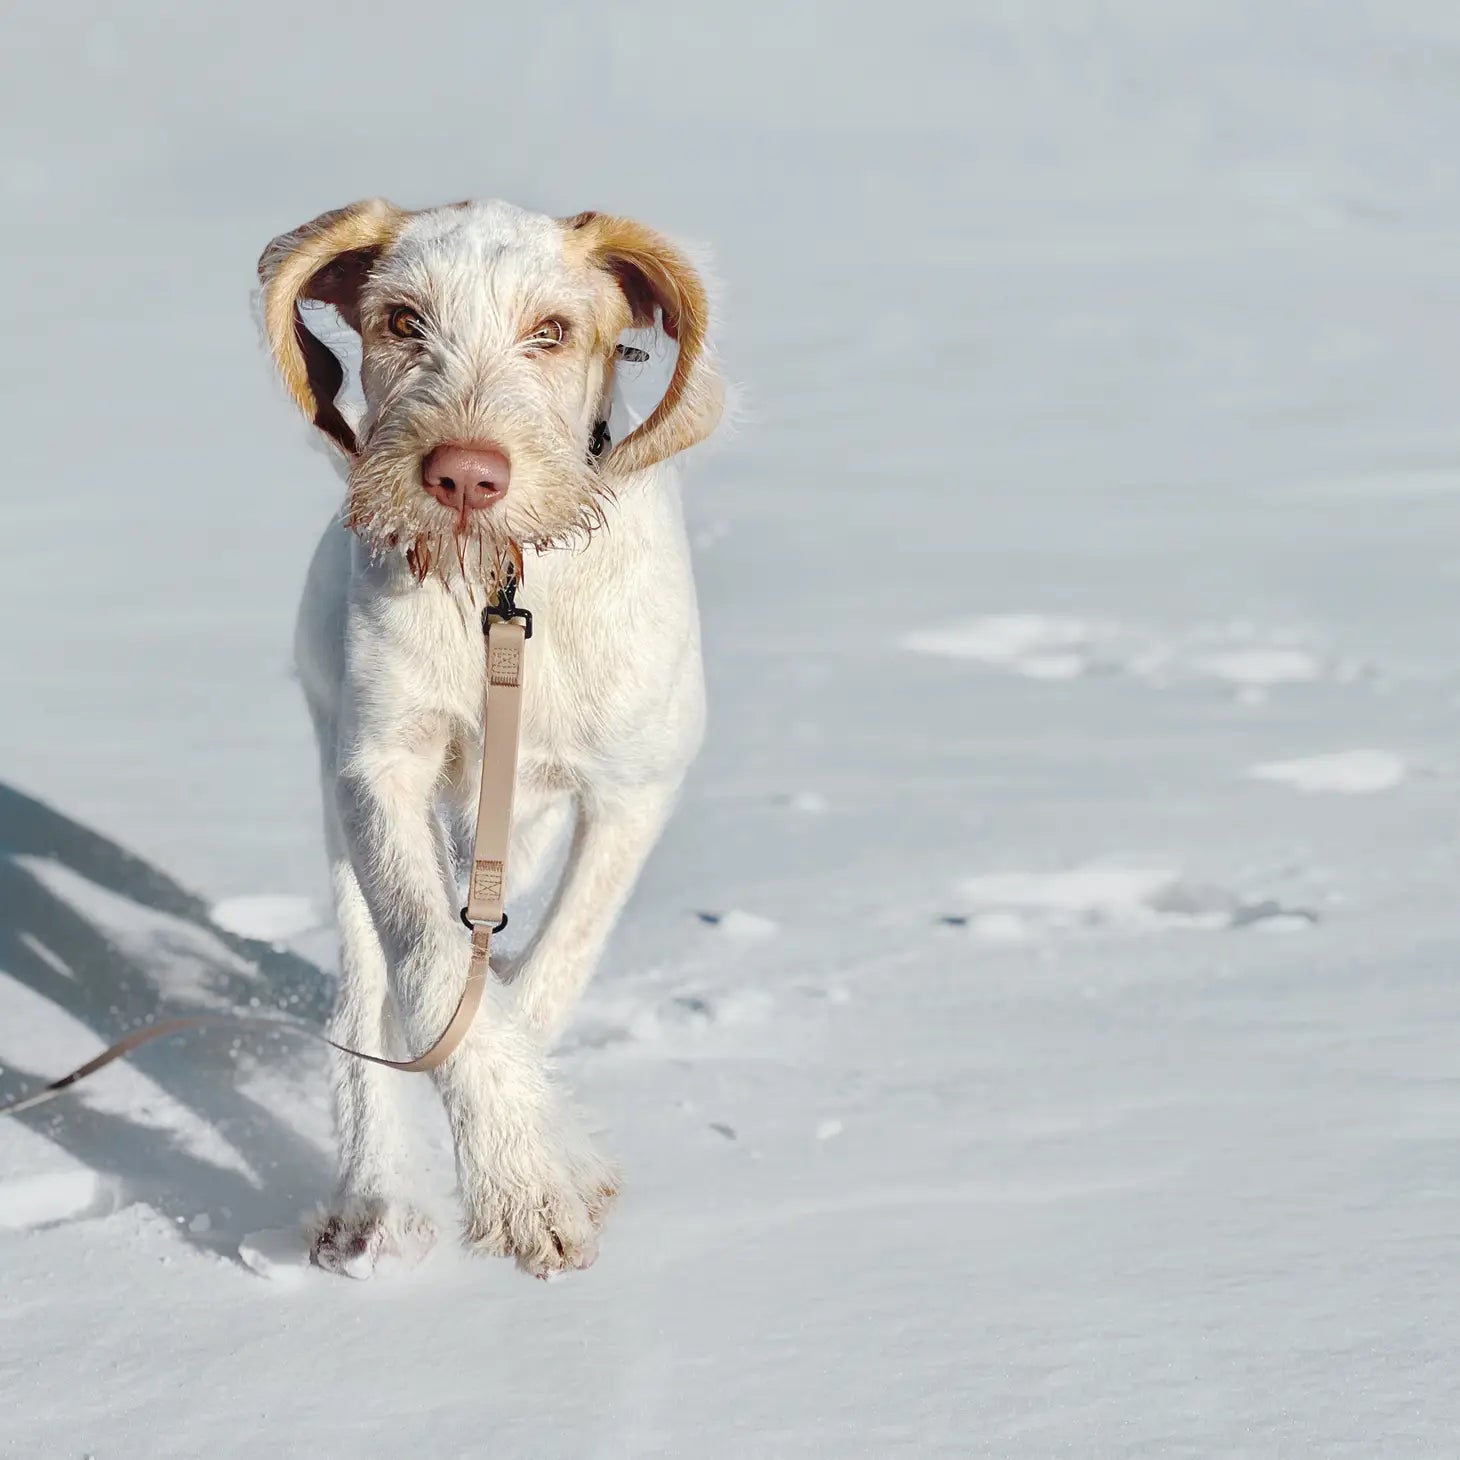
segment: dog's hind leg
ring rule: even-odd
[[[508,866],[508,891],[510,899],[530,899],[539,889],[554,859],[569,823],[573,804],[572,794],[565,790],[543,790],[535,788],[519,788],[516,796]]]

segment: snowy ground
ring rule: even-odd
[[[200,1036],[155,1049],[0,1134],[0,1452],[8,1457],[461,1456],[1453,1456],[1460,1427],[1460,1073],[1456,1063],[1460,754],[1460,271],[1460,13],[1442,0],[1317,6],[1251,1],[734,7],[713,23],[685,5],[411,8],[390,22],[269,0],[242,13],[63,6],[11,20],[3,69],[8,481],[0,604],[0,1095],[64,1068],[154,1012],[253,1003],[323,1018],[332,958],[307,727],[287,666],[293,595],[336,486],[270,379],[248,314],[253,258],[273,232],[373,191],[413,204],[494,193],[561,212],[614,207],[714,247],[724,283],[724,352],[746,395],[740,435],[688,463],[713,695],[711,739],[562,1058],[630,1177],[597,1267],[549,1287],[442,1246],[421,1269],[360,1286],[308,1271],[288,1227],[330,1180],[323,1056],[311,1046]],[[450,1221],[450,1154],[427,1088],[416,1091],[429,1192]]]

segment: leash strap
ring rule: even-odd
[[[406,1073],[429,1072],[444,1063],[462,1043],[479,1009],[490,973],[490,938],[508,924],[504,908],[507,858],[520,735],[526,639],[531,636],[531,614],[515,607],[516,575],[509,571],[496,600],[483,614],[486,661],[482,775],[467,904],[460,915],[471,932],[471,955],[465,986],[451,1019],[437,1040],[423,1053],[409,1060],[395,1060],[342,1045],[310,1026],[294,1020],[218,1013],[179,1017],[147,1025],[120,1039],[80,1066],[29,1095],[0,1107],[0,1116],[15,1115],[46,1102],[110,1064],[152,1041],[210,1025],[297,1032],[326,1044],[348,1056]]]

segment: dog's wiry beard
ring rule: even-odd
[[[498,581],[510,562],[520,571],[522,549],[539,551],[584,544],[606,522],[605,511],[613,492],[586,458],[576,459],[558,447],[513,442],[514,476],[506,497],[495,507],[461,517],[431,499],[420,482],[420,461],[431,445],[382,429],[371,434],[350,468],[344,524],[366,544],[374,556],[401,555],[418,582],[432,576],[445,583],[473,587]]]

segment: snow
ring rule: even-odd
[[[906,644],[916,652],[967,659],[1008,668],[1033,678],[1069,678],[1081,673],[1085,665],[1080,653],[1093,637],[1090,629],[1080,621],[1027,613],[993,615],[942,628],[922,630],[907,635]]]
[[[95,1174],[85,1170],[69,1170],[8,1181],[0,1189],[0,1229],[25,1230],[45,1223],[63,1221],[87,1213],[100,1197],[102,1187]]]
[[[224,898],[210,908],[210,920],[219,927],[244,937],[273,942],[281,941],[321,926],[321,916],[309,899],[287,894],[265,894]]]
[[[1241,650],[1210,656],[1201,661],[1202,667],[1213,676],[1244,685],[1263,686],[1311,681],[1319,677],[1320,667],[1313,655],[1303,650],[1276,647]]]
[[[732,909],[723,913],[704,912],[700,914],[701,921],[714,928],[721,937],[741,942],[756,942],[773,936],[777,930],[775,922],[758,914],[740,909]]]
[[[915,631],[904,636],[905,646],[918,653],[971,661],[1030,679],[1067,680],[1090,674],[1118,675],[1163,685],[1176,678],[1206,678],[1237,685],[1242,702],[1263,703],[1270,687],[1332,678],[1353,678],[1357,668],[1349,662],[1327,666],[1315,651],[1290,643],[1294,631],[1280,629],[1265,634],[1247,622],[1195,626],[1173,633],[1147,625],[1084,621],[1073,618],[1029,612],[991,615]]]
[[[0,1131],[0,1454],[19,1457],[492,1456],[1448,1456],[1460,1425],[1460,1090],[1455,1059],[1460,691],[1459,255],[1460,11],[1438,0],[1321,9],[1286,0],[810,7],[747,3],[728,25],[686,6],[416,6],[386,27],[335,4],[189,12],[131,0],[87,21],[65,6],[12,19],[5,59],[8,316],[6,570],[0,577],[0,1097],[63,1070],[155,1013],[252,1006],[323,1020],[333,956],[309,728],[288,668],[294,595],[338,486],[268,374],[247,305],[260,246],[324,208],[378,191],[409,205],[493,193],[559,212],[616,208],[713,248],[722,285],[724,356],[742,388],[739,431],[686,462],[712,694],[710,740],[559,1059],[627,1183],[593,1271],[549,1286],[456,1249],[449,1137],[425,1082],[407,1087],[422,1194],[443,1235],[427,1261],[357,1284],[306,1269],[297,1225],[331,1179],[325,1053],[297,1038],[204,1032],[157,1045]],[[491,84],[430,80],[445,55]]]
[[[976,905],[1047,909],[1062,913],[1119,916],[1146,906],[1175,883],[1177,875],[1168,870],[1125,867],[1092,867],[1054,874],[998,873],[964,880],[962,894]]]
[[[1054,872],[1001,872],[964,879],[955,899],[976,910],[969,915],[951,915],[943,920],[950,926],[968,926],[977,937],[998,941],[1024,941],[1076,931],[1145,932],[1158,927],[1224,929],[1254,926],[1298,928],[1318,920],[1315,911],[1285,906],[1271,898],[1242,896],[1228,888],[1191,882],[1175,870],[1119,865],[1095,865]]]
[[[301,1288],[311,1279],[312,1271],[307,1248],[301,1240],[301,1227],[267,1229],[245,1235],[239,1243],[238,1254],[242,1262],[257,1275],[286,1288]]]
[[[1352,794],[1368,794],[1389,790],[1400,784],[1405,775],[1405,764],[1401,756],[1379,749],[1358,749],[1263,764],[1253,767],[1250,772],[1252,778],[1289,786],[1300,791]]]

